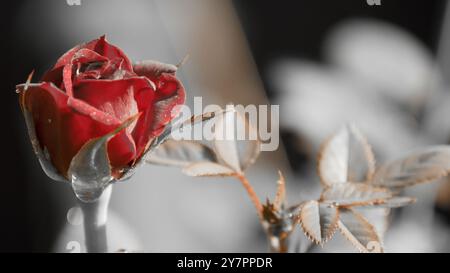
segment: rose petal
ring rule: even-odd
[[[63,71],[63,79],[64,89],[69,97],[72,97],[73,95],[72,76],[72,72],[73,68],[72,64],[68,64],[64,66]]]
[[[64,68],[64,66],[61,66],[57,68],[54,68],[46,72],[41,79],[42,82],[46,82],[53,83],[53,84],[61,89],[63,89],[62,80],[62,72]]]
[[[84,49],[88,49],[92,50],[105,57],[109,59],[113,59],[118,57],[124,60],[123,68],[129,71],[132,71],[132,64],[128,58],[121,49],[113,45],[109,44],[106,40],[104,35],[99,38],[84,44],[78,45],[68,51],[62,56],[58,60],[53,68],[54,69],[64,66],[71,63],[73,57],[79,50]]]
[[[79,99],[98,109],[108,110],[104,108],[122,108],[126,110],[131,110],[133,105],[125,105],[121,106],[116,104],[126,104],[127,100],[122,99],[128,96],[128,92],[132,92],[137,106],[136,112],[142,112],[142,116],[137,121],[129,137],[135,145],[136,149],[136,155],[140,156],[152,137],[150,128],[155,119],[153,113],[155,92],[150,81],[143,77],[137,77],[119,80],[81,80],[76,86],[74,92],[74,96]],[[124,115],[120,115],[117,111],[112,111],[116,118],[121,121],[135,114],[134,112],[129,112]]]
[[[77,99],[73,97],[69,97],[67,103],[68,106],[73,110],[81,114],[88,116],[94,120],[106,125],[116,125],[120,124],[120,120],[118,119],[113,115],[104,112],[81,100]]]
[[[168,98],[179,97],[179,98],[183,104],[184,102],[184,88],[181,83],[174,75],[166,73],[163,73],[157,80],[155,84],[156,84],[157,87],[156,92],[157,97],[155,98],[158,100],[163,100]]]
[[[109,60],[104,57],[89,49],[83,48],[78,51],[74,54],[70,63],[65,65],[63,69],[62,73],[64,88],[69,97],[73,97],[73,82],[72,77],[73,79],[74,66],[78,65],[78,67],[82,64],[93,62],[104,62]]]
[[[108,61],[108,57],[103,56],[96,52],[92,50],[86,48],[82,48],[75,53],[71,61],[72,64],[84,63],[93,62],[103,62]]]
[[[174,75],[177,70],[176,66],[171,64],[167,64],[152,60],[147,60],[143,61],[137,62],[133,64],[133,70],[136,74],[140,76],[144,76],[152,80],[155,80],[163,73],[173,74]]]
[[[51,161],[60,174],[67,178],[67,173],[71,160],[83,145],[89,140],[106,134],[114,130],[117,126],[104,124],[87,116],[74,111],[68,106],[68,96],[63,91],[59,89],[51,83],[41,83],[30,86],[24,94],[24,104],[28,111],[32,114],[33,120],[36,130],[36,135],[43,150],[48,152]],[[129,139],[123,131],[112,139],[108,145],[108,150],[116,151],[113,155],[114,158],[120,157],[121,161],[111,161],[112,168],[120,168],[132,160],[135,155],[135,150],[132,149],[134,143],[130,143]]]
[[[175,107],[184,103],[185,99],[185,93],[184,88],[175,76],[168,74],[164,74],[158,79],[159,83],[156,92],[156,101],[153,106],[144,111],[142,116],[139,120],[133,132],[133,137],[135,141],[137,149],[137,156],[140,157],[147,147],[151,138],[159,136],[169,122],[173,119],[173,115],[177,115],[179,113],[174,111]],[[145,100],[137,100],[140,101],[147,101]]]
[[[68,82],[64,84],[64,90],[67,90],[67,86],[72,81],[72,77],[76,81],[77,76],[78,72],[74,78],[72,74],[73,70],[73,67],[77,68],[83,64],[87,63],[96,62],[103,62],[107,63],[110,61],[105,57],[92,50],[85,48],[76,48],[75,52],[70,51],[64,55],[64,65],[56,67],[46,72],[40,81],[50,82],[54,83],[57,87],[62,87],[61,85],[63,78]],[[69,55],[70,55],[70,59],[67,59]],[[70,88],[68,90],[72,90]]]
[[[119,113],[115,113],[114,117],[121,121],[125,120],[138,112],[142,112],[148,109],[152,104],[155,92],[149,80],[143,77],[136,77],[117,80],[95,80],[89,79],[79,80],[74,89],[74,97],[85,102],[98,109],[105,109],[105,104],[128,103],[122,99],[128,96],[129,92],[132,92],[138,107],[137,111],[124,116],[116,115]],[[122,105],[123,108],[130,109],[131,105]]]
[[[52,70],[57,70],[55,69],[63,67],[71,62],[72,58],[77,51],[84,46],[82,45],[78,45],[74,47],[61,56],[57,61]]]
[[[127,70],[129,71],[133,71],[132,68],[132,63],[121,49],[107,42],[106,39],[105,35],[101,36],[101,37],[86,44],[85,47],[86,48],[93,50],[101,55],[106,57],[109,59],[120,58],[124,60],[122,68]]]

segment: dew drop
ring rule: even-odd
[[[88,203],[94,202],[98,200],[102,194],[104,190],[111,180],[105,178],[105,181],[99,180],[101,181],[89,181],[87,182],[80,179],[73,175],[72,176],[72,187],[77,198],[82,201]]]
[[[72,225],[77,226],[82,224],[83,220],[83,216],[80,207],[76,206],[75,206],[71,208],[70,208],[67,213],[67,221]]]

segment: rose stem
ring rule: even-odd
[[[241,183],[246,190],[248,194],[257,211],[259,218],[262,224],[262,219],[263,219],[262,215],[263,207],[256,193],[251,185],[245,176],[246,175],[240,174],[236,174],[237,178],[241,181]]]
[[[246,190],[249,196],[257,211],[259,218],[261,224],[267,236],[269,247],[270,252],[278,252],[282,253],[287,252],[287,238],[278,238],[278,245],[276,246],[273,245],[271,236],[265,227],[263,223],[263,217],[262,213],[263,211],[263,207],[256,193],[244,174],[238,174],[235,176],[239,179]]]
[[[86,251],[89,253],[103,253],[108,251],[107,242],[106,226],[107,222],[107,216],[109,204],[110,199],[112,191],[112,186],[108,186],[104,191],[98,200],[88,203],[79,201],[80,207],[83,213],[83,219],[85,238]]]

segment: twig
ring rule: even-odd
[[[246,175],[241,174],[237,174],[236,176],[241,182],[241,183],[246,190],[250,198],[256,209],[261,222],[262,222],[263,218],[262,211],[263,211],[263,207],[256,193],[251,185],[245,176]]]

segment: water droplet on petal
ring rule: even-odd
[[[82,201],[88,203],[97,201],[100,197],[105,189],[113,179],[110,177],[106,177],[103,179],[88,181],[79,178],[74,175],[72,175],[71,179],[72,183],[72,187],[77,198]]]
[[[83,215],[81,210],[80,207],[76,206],[71,208],[70,208],[67,213],[67,220],[70,224],[75,226],[80,225],[82,224],[83,220]]]

